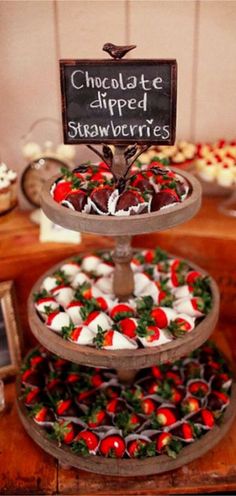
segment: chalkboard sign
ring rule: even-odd
[[[172,145],[175,140],[176,114],[177,67],[176,60],[131,60],[60,60],[64,138],[64,142],[68,144],[91,143],[126,144],[139,142],[139,144],[152,143],[163,145]]]

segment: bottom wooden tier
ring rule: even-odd
[[[17,382],[17,408],[22,423],[26,431],[37,444],[44,450],[58,459],[63,464],[78,468],[83,470],[100,474],[125,477],[155,474],[159,474],[170,471],[183,466],[203,455],[217,444],[224,436],[232,423],[236,413],[236,384],[234,380],[231,389],[229,406],[225,410],[220,425],[216,425],[208,432],[191,444],[185,446],[174,460],[165,454],[144,459],[124,459],[106,458],[101,456],[91,455],[85,457],[79,456],[73,453],[70,448],[65,445],[59,446],[57,442],[49,438],[47,433],[35,423],[33,419],[29,416],[29,412],[25,406],[22,399],[21,392],[20,375]]]
[[[232,424],[236,411],[236,385],[234,384],[232,390],[231,402],[224,415],[224,419],[220,427],[216,426],[199,440],[185,447],[176,459],[170,459],[167,455],[163,455],[142,460],[132,459],[133,460],[125,459],[122,460],[91,456],[84,458],[72,453],[70,449],[65,446],[61,447],[53,440],[49,440],[46,434],[27,415],[26,409],[18,398],[17,402],[19,415],[25,429],[35,442],[44,450],[58,459],[61,463],[91,472],[107,475],[127,477],[154,474],[159,474],[173,470],[187,464],[203,455],[217,444],[224,436]]]

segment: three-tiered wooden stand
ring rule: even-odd
[[[180,173],[190,184],[190,195],[180,204],[166,208],[160,211],[126,218],[101,217],[96,215],[83,214],[66,209],[55,202],[50,193],[50,188],[55,178],[48,181],[44,188],[42,196],[42,208],[45,214],[54,222],[64,227],[82,232],[89,232],[114,236],[116,243],[113,258],[115,264],[114,279],[114,293],[124,302],[133,292],[133,276],[130,266],[132,250],[130,246],[131,235],[164,230],[190,219],[199,209],[201,201],[201,189],[197,180],[184,171]],[[42,345],[50,351],[74,363],[95,367],[116,368],[120,382],[131,384],[138,369],[145,368],[156,364],[175,360],[199,347],[213,332],[218,318],[219,308],[219,294],[217,286],[214,280],[210,277],[210,283],[212,294],[212,308],[210,312],[194,330],[186,336],[155,348],[131,350],[106,351],[79,345],[66,341],[46,327],[37,314],[33,302],[33,293],[38,291],[45,276],[53,272],[58,266],[54,266],[51,270],[42,276],[33,287],[28,303],[29,321],[33,334]],[[18,383],[18,409],[23,424],[29,434],[41,447],[64,463],[86,470],[104,474],[128,476],[160,473],[177,468],[204,454],[222,438],[231,424],[234,417],[236,400],[236,388],[233,383],[230,404],[225,411],[223,423],[213,429],[191,445],[185,446],[175,460],[170,459],[167,455],[163,455],[142,460],[126,459],[108,459],[97,456],[83,457],[73,454],[67,446],[58,446],[56,442],[48,439],[47,435],[27,414],[27,410],[20,398],[20,383]],[[200,268],[190,262],[190,266],[204,273]]]

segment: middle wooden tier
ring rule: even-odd
[[[156,287],[162,285],[162,280],[150,281],[151,286],[147,286],[146,290],[137,295],[137,285],[132,299],[126,304],[130,306],[130,315],[124,303],[120,303],[117,299],[110,301],[108,294],[100,292],[99,281],[106,284],[105,277],[95,277],[94,282],[81,283],[84,276],[88,277],[83,268],[89,264],[89,257],[100,258],[100,265],[104,271],[105,265],[112,267],[112,262],[106,262],[107,251],[99,254],[80,254],[80,265],[76,257],[65,260],[53,267],[42,276],[34,286],[29,297],[28,306],[29,323],[32,331],[37,340],[51,352],[75,363],[89,366],[133,370],[149,367],[155,364],[173,361],[189,353],[206,341],[213,331],[218,320],[219,308],[219,291],[215,282],[207,273],[197,266],[186,260],[174,259],[172,255],[164,254],[167,258],[158,264],[154,265],[146,263],[142,273],[139,266],[135,276],[135,281],[143,280],[143,272],[146,278],[150,277],[150,267],[166,270],[169,263],[172,276],[192,281],[190,285],[185,284],[173,290],[173,310],[167,302],[167,297],[171,295],[171,290],[167,289],[164,295],[164,299],[154,303],[149,307],[152,298],[148,291],[157,288],[157,294],[163,297],[163,292]],[[68,334],[64,334],[66,328],[59,329],[52,326],[54,316],[51,312],[52,319],[46,315],[50,304],[54,304],[54,309],[49,309],[49,312],[55,311],[55,319],[59,319],[62,312],[62,318],[68,318],[67,311],[77,304],[79,312],[82,307],[86,315],[83,323],[72,320],[72,330],[68,324]],[[191,303],[195,306],[202,302],[207,293],[204,284],[208,285],[210,304],[208,311],[204,314],[193,308],[196,318],[184,314],[183,308],[187,309]],[[123,341],[121,349],[99,349],[100,343],[98,337],[99,332],[102,339],[112,336]],[[147,259],[158,256],[158,251],[153,250],[147,251],[134,251],[134,258],[131,265],[135,266],[135,260],[142,261],[142,256]],[[73,281],[80,281],[80,285],[62,282],[59,278],[68,277],[69,272],[75,270],[78,263],[78,273],[74,277]],[[84,337],[94,334],[96,345],[91,341],[89,346],[77,339],[84,324]],[[68,296],[70,287],[76,292],[77,302],[74,294],[70,295],[71,303],[65,302],[63,310],[61,297],[64,293]],[[136,326],[139,333],[133,340],[128,337],[129,325]],[[166,326],[158,322],[160,310],[163,317],[169,318],[169,313],[174,312]],[[188,298],[176,297],[179,289],[190,292]],[[107,302],[111,304],[110,308],[99,311],[96,306]],[[159,326],[160,339],[153,343],[153,334]],[[55,283],[54,289],[45,292],[45,285]],[[126,338],[128,344],[138,342],[137,348],[123,345]],[[101,321],[107,317],[109,323],[101,330]],[[165,271],[162,276],[165,285],[169,273]],[[193,320],[195,325],[190,329],[187,324]],[[146,326],[148,334],[146,339],[144,326]],[[157,313],[158,317],[155,325],[153,324]],[[98,326],[95,331],[93,328],[97,321]],[[195,296],[201,294],[203,284],[203,296]],[[77,342],[72,342],[76,334]],[[143,312],[142,304],[146,305]],[[152,321],[149,321],[149,311]],[[94,319],[91,323],[91,315]]]

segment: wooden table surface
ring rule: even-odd
[[[26,434],[18,418],[14,401],[15,393],[13,381],[5,386],[7,409],[0,416],[0,495],[28,494],[51,494],[88,496],[183,494],[236,492],[236,421],[224,440],[205,456],[178,470],[157,476],[126,478],[111,478],[59,466],[56,460],[42,451]],[[236,298],[236,220],[225,217],[217,212],[217,199],[212,198],[204,200],[202,208],[196,217],[187,223],[166,232],[134,237],[133,246],[154,247],[158,245],[174,253],[190,259],[207,270],[216,278],[222,292],[221,320],[213,337],[232,361],[236,360],[235,320],[236,314],[235,302]],[[17,295],[19,314],[24,337],[25,349],[35,343],[27,324],[26,301],[31,287],[38,277],[55,263],[79,251],[86,251],[101,247],[111,247],[113,243],[109,238],[84,235],[80,246],[49,243],[42,244],[38,243],[38,227],[32,224],[27,213],[16,211],[0,219],[0,280],[14,279]]]

